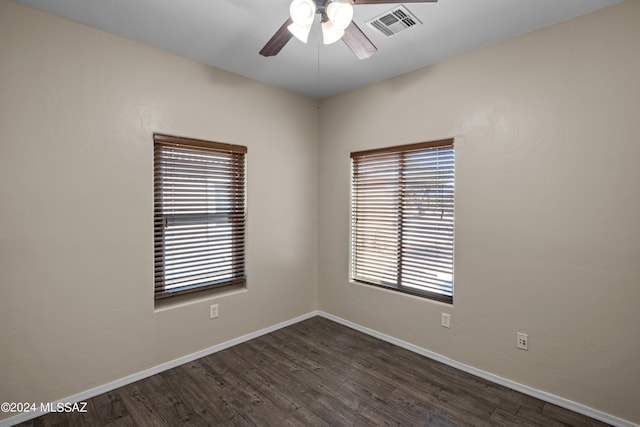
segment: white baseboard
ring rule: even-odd
[[[318,315],[369,335],[383,340],[421,355],[463,371],[539,399],[604,422],[615,426],[624,427],[639,427],[634,423],[572,401],[516,382],[462,363],[454,360],[442,355],[393,337],[325,312],[319,310]]]
[[[59,403],[71,403],[83,401],[118,388],[146,378],[164,371],[223,350],[261,336],[302,321],[318,315],[319,311],[313,311],[294,318],[271,326],[213,346],[133,374],[85,391],[54,402],[52,406],[55,407]],[[0,420],[0,427],[9,427],[29,420],[45,414],[47,411],[41,411],[38,407],[37,411],[21,413],[6,419]]]
[[[416,353],[474,375],[542,400],[610,424],[621,427],[638,427],[638,425],[628,421],[546,392],[538,390],[516,382],[459,362],[439,354],[374,330],[322,311],[316,310],[294,318],[243,336],[210,347],[139,372],[54,402],[53,407],[58,403],[69,403],[80,402],[159,373],[239,344],[302,321],[318,315],[364,333],[396,345]],[[0,427],[10,427],[45,414],[43,411],[37,410],[33,412],[22,413],[6,419],[0,420]]]

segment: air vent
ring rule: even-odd
[[[405,7],[400,5],[366,22],[367,25],[388,37],[390,37],[400,32],[422,23]]]

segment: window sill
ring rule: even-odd
[[[247,292],[247,288],[245,284],[237,285],[222,287],[189,294],[179,295],[169,298],[160,299],[154,301],[154,314],[160,313],[166,311],[207,301],[212,301],[219,298],[240,294]]]
[[[399,293],[418,298],[422,300],[426,300],[451,306],[453,305],[453,298],[429,292],[423,292],[404,287],[399,287],[379,284],[357,280],[350,279],[350,283],[370,288],[376,288],[397,294]]]

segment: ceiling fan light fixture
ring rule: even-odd
[[[304,43],[307,43],[311,28],[311,25],[306,26],[300,25],[294,22],[287,27],[288,29],[296,38]]]
[[[308,26],[310,27],[313,23],[316,11],[316,3],[312,0],[293,0],[290,6],[290,16],[293,22],[298,25],[304,27]]]
[[[332,1],[327,5],[326,9],[326,13],[327,17],[334,27],[340,30],[345,30],[350,24],[353,18],[353,7],[351,3],[345,3],[337,1]]]
[[[338,28],[330,21],[326,21],[322,23],[323,43],[326,45],[328,45],[336,42],[342,38],[345,32],[343,29]]]

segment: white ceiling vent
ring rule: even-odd
[[[389,37],[420,24],[422,23],[405,7],[400,5],[366,22],[367,25],[388,37]]]

